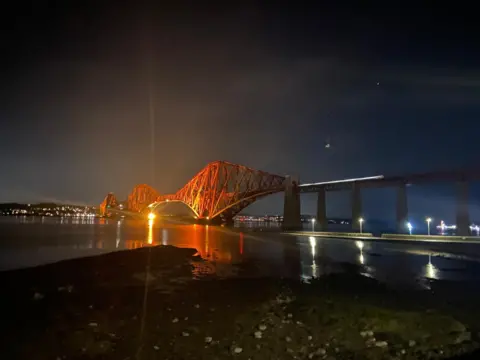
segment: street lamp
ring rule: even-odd
[[[430,224],[432,220],[433,219],[429,217],[426,219],[428,230],[428,234],[430,237]]]
[[[154,220],[156,215],[155,214],[155,213],[150,212],[148,215],[148,220],[154,221],[152,220]]]
[[[412,231],[413,227],[411,223],[409,222],[407,222],[407,227],[409,231],[409,234],[412,235]]]
[[[316,219],[314,218],[311,219],[312,223],[312,232],[316,231],[315,230],[315,223]]]
[[[359,218],[358,222],[359,220],[360,232],[361,234],[363,231],[363,224],[364,220],[363,218]]]

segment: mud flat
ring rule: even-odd
[[[1,338],[2,358],[10,359],[239,359],[375,359],[480,358],[478,333],[479,317],[475,311],[478,301],[471,296],[471,307],[456,304],[454,299],[439,301],[443,294],[455,293],[454,287],[432,284],[433,292],[396,291],[385,287],[371,279],[348,273],[329,276],[306,283],[286,279],[256,278],[248,264],[219,276],[214,264],[206,262],[197,256],[195,249],[181,249],[168,246],[159,246],[66,261],[39,267],[0,273],[2,288]]]

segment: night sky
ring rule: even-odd
[[[434,6],[391,5],[339,6],[336,1],[314,6],[308,1],[277,2],[273,5],[252,5],[232,6],[233,2],[173,1],[142,2],[66,1],[46,2],[23,3],[2,12],[2,69],[0,119],[0,201],[55,201],[98,204],[109,190],[124,198],[136,183],[151,182],[151,150],[149,114],[149,92],[153,94],[155,113],[155,187],[162,193],[173,193],[210,161],[225,160],[280,174],[296,174],[305,182],[384,174],[389,175],[478,166],[480,125],[480,34],[476,9],[438,3]],[[409,200],[412,217],[430,216],[454,220],[454,190],[450,184],[409,188]],[[366,218],[394,219],[394,190],[369,190],[363,194]],[[348,193],[328,195],[328,216],[349,216]],[[247,212],[280,212],[283,199],[281,194],[255,203]],[[472,218],[480,221],[480,190],[476,184],[472,190]],[[304,213],[314,212],[314,197],[302,197]],[[324,148],[327,140],[332,148]]]

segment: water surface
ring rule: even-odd
[[[480,244],[402,243],[346,240],[305,236],[292,236],[270,231],[252,231],[247,227],[232,229],[223,227],[168,223],[160,220],[152,222],[144,221],[93,219],[30,218],[26,217],[12,218],[0,218],[0,270],[12,269],[39,265],[77,257],[89,256],[113,251],[137,248],[150,245],[169,245],[194,248],[206,259],[215,264],[214,271],[220,271],[232,264],[255,264],[248,276],[298,277],[306,279],[344,270],[355,271],[394,286],[428,286],[429,279],[476,282],[480,280]]]

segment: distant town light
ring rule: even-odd
[[[152,220],[155,219],[156,215],[155,214],[151,212],[151,213],[148,214],[148,220]]]

